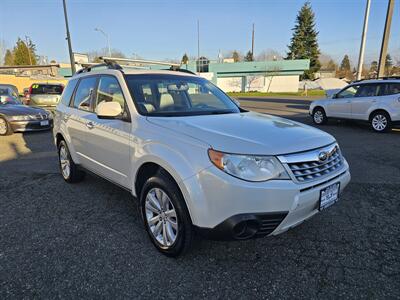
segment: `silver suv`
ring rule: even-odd
[[[344,88],[330,98],[321,100],[313,101],[309,108],[309,112],[315,124],[320,125],[325,124],[330,118],[359,120],[369,122],[373,130],[377,132],[387,132],[395,125],[400,124],[400,78],[393,77],[375,80],[366,80],[354,82]]]

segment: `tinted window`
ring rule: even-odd
[[[390,95],[399,94],[400,92],[400,83],[387,83],[386,85],[385,83],[385,88],[383,90],[382,95]]]
[[[40,84],[33,84],[31,87],[31,94],[50,94],[61,95],[63,91],[63,87],[62,85],[58,85]]]
[[[356,97],[372,97],[377,95],[379,90],[379,85],[377,84],[363,84],[365,85],[360,85],[355,96]]]
[[[71,98],[77,82],[79,80],[77,79],[73,79],[69,81],[67,86],[63,92],[61,97],[61,101],[64,105],[69,106]]]
[[[116,102],[120,104],[122,109],[123,110],[124,110],[125,104],[123,94],[117,79],[115,77],[109,76],[102,76],[100,79],[98,88],[97,93],[97,98],[96,105],[97,105],[102,102]]]
[[[91,109],[91,102],[92,96],[96,86],[97,78],[95,77],[87,77],[89,78],[84,78],[80,81],[74,97],[74,107],[80,109],[90,111]]]
[[[336,98],[351,98],[355,96],[360,86],[350,86],[338,93]]]

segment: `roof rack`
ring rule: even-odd
[[[133,59],[119,58],[102,56],[98,58],[105,63],[87,63],[81,64],[84,68],[76,72],[76,74],[79,74],[92,71],[95,68],[103,68],[121,70],[124,68],[121,65],[129,66],[127,67],[141,69],[146,69],[145,65],[154,65],[169,66],[169,70],[183,72],[192,74],[196,74],[189,70],[180,68],[181,64],[166,62],[149,60]]]

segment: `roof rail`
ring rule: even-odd
[[[106,61],[103,63],[85,63],[81,65],[85,68],[83,68],[77,71],[76,74],[79,74],[87,72],[91,72],[93,69],[106,67],[108,69],[122,70],[122,68],[119,64],[112,62],[106,62]]]
[[[387,80],[400,79],[400,76],[383,76],[385,77],[371,78],[364,78],[359,80],[355,80],[351,82],[353,83],[360,82],[362,81],[369,80]]]

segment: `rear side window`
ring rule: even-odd
[[[382,95],[389,95],[400,94],[400,83],[387,83],[386,85],[385,83],[385,88],[383,90]]]
[[[69,81],[67,86],[63,92],[61,98],[61,103],[62,103],[67,106],[69,106],[75,87],[77,83],[78,79],[73,79]]]
[[[30,95],[31,93],[32,95],[39,94],[44,94],[61,95],[63,91],[63,86],[61,85],[40,84],[33,84],[31,87]]]
[[[74,107],[83,110],[90,111],[91,109],[91,104],[93,93],[95,90],[97,81],[97,77],[88,77],[81,79],[81,80],[76,91],[74,99]]]

